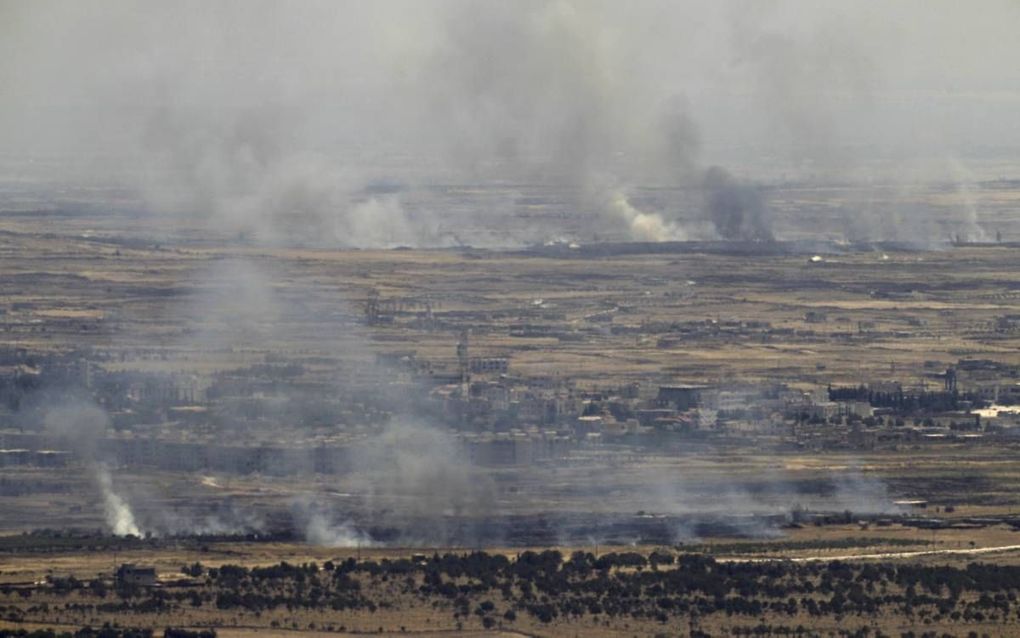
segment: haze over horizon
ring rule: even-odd
[[[354,246],[443,245],[449,227],[464,222],[449,217],[444,205],[421,200],[421,188],[444,183],[540,183],[568,189],[565,206],[590,217],[608,233],[636,240],[772,238],[771,221],[727,222],[705,202],[733,202],[757,220],[747,185],[793,179],[821,183],[903,184],[948,183],[967,191],[977,180],[1013,177],[1007,158],[1020,146],[1020,127],[1014,115],[1020,103],[1020,46],[1011,30],[1020,17],[1020,6],[1004,0],[971,7],[949,2],[635,2],[408,2],[243,2],[142,4],[110,0],[90,4],[4,1],[0,6],[0,143],[12,179],[115,184],[136,193],[146,210],[209,218],[211,226],[263,238],[289,236],[301,225],[308,235]],[[699,202],[671,202],[668,209],[641,209],[632,198],[635,188],[651,187],[704,189]],[[465,213],[483,228],[513,205],[509,196]],[[982,238],[968,209],[958,224],[967,237]],[[728,177],[710,180],[704,171],[718,165]],[[738,190],[718,198],[709,189],[731,185]]]

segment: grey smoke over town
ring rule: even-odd
[[[317,283],[288,284],[287,273],[246,259],[218,259],[191,274],[187,282],[192,292],[183,299],[168,303],[165,312],[180,316],[179,324],[200,326],[177,337],[175,347],[190,351],[229,353],[247,361],[261,362],[266,348],[279,343],[299,343],[313,338],[317,354],[339,367],[356,370],[355,376],[385,376],[393,373],[379,363],[367,329],[350,321],[361,313],[360,305],[330,302],[341,307],[340,315],[324,322],[315,315],[314,301],[321,295],[332,295]],[[344,489],[354,492],[373,521],[388,521],[401,531],[403,543],[437,542],[449,538],[443,522],[448,517],[487,514],[494,492],[489,478],[473,462],[456,437],[440,424],[422,417],[410,396],[400,396],[385,384],[372,388],[395,413],[392,420],[362,433],[352,447]],[[355,521],[349,503],[335,497],[338,485],[325,479],[316,490],[302,492],[291,499],[290,510],[294,523],[310,543],[348,547],[372,544],[371,536]],[[297,437],[315,411],[308,405],[342,391],[351,378],[337,378],[323,389],[325,397],[311,397],[293,392],[284,385],[266,389],[264,397],[271,408],[265,419],[249,419],[241,405],[221,423],[216,437],[243,437],[247,440],[275,440],[281,427],[292,429]],[[162,530],[177,533],[202,533],[258,530],[262,526],[253,514],[229,508],[217,516],[185,518],[189,525],[168,526],[160,520]],[[280,476],[314,476],[313,448],[297,447],[272,470]],[[310,338],[304,331],[314,320],[317,332]]]
[[[251,445],[279,441],[282,430],[297,443],[262,476],[244,478],[283,495],[288,523],[307,542],[330,547],[357,547],[390,542],[404,546],[486,543],[498,538],[499,521],[529,513],[546,498],[558,497],[555,487],[527,485],[475,462],[460,437],[442,421],[428,418],[403,385],[402,396],[387,382],[372,386],[394,412],[389,421],[358,429],[342,472],[322,473],[315,470],[315,447],[306,443],[314,418],[307,404],[345,390],[339,378],[317,397],[291,391],[285,383],[263,388],[260,398],[273,409],[255,418],[241,405],[221,405],[212,422],[210,444],[242,440]],[[697,521],[724,519],[741,534],[759,536],[777,533],[777,524],[791,514],[791,503],[819,511],[851,511],[864,515],[890,511],[890,499],[881,482],[857,472],[838,473],[805,484],[795,474],[776,468],[752,476],[732,477],[712,447],[704,444],[684,452],[690,460],[669,470],[621,466],[618,472],[565,467],[563,472],[579,472],[570,497],[625,512],[670,517],[676,541],[698,538]],[[255,504],[231,501],[231,476],[192,476],[194,494],[167,494],[108,448],[113,433],[108,413],[96,404],[67,392],[42,412],[43,427],[84,461],[109,531],[117,535],[257,534],[271,528]],[[278,343],[301,344],[309,338],[304,331],[321,296],[336,294],[321,282],[293,282],[279,265],[236,258],[209,260],[179,283],[189,294],[167,301],[160,312],[176,318],[172,323],[189,327],[168,341],[169,351],[238,357],[239,365],[265,361],[266,349]],[[348,321],[357,310],[353,305],[332,322],[316,322],[315,355],[338,366],[353,365],[361,376],[383,379],[398,373],[378,362],[370,328]],[[578,527],[570,512],[548,512],[546,523],[567,542]],[[381,540],[373,532],[381,529],[387,533]],[[137,336],[119,335],[129,343]],[[599,534],[598,525],[584,533]]]
[[[1020,133],[1011,115],[1018,95],[998,89],[1020,80],[995,62],[1016,57],[1016,41],[1006,27],[1018,18],[1015,2],[988,2],[977,12],[953,3],[727,2],[405,2],[181,2],[154,6],[110,0],[84,6],[58,2],[3,2],[0,81],[6,88],[0,130],[5,153],[35,157],[71,157],[58,174],[41,170],[45,180],[118,182],[135,190],[146,213],[175,215],[256,241],[297,241],[361,247],[448,244],[453,221],[441,206],[410,205],[428,186],[444,183],[544,183],[566,188],[565,205],[611,231],[636,240],[772,237],[767,197],[751,202],[756,182],[788,177],[898,183],[928,157],[945,157],[963,167],[976,148],[1020,145]],[[702,196],[646,211],[631,195],[639,186],[688,189]],[[865,208],[875,240],[893,236],[925,214],[922,209],[882,224],[893,212]],[[980,239],[979,204],[963,204],[959,211],[960,232]],[[506,212],[503,206],[468,211],[474,224]],[[958,179],[951,174],[920,168],[927,178]],[[895,157],[893,172],[869,161]],[[717,164],[730,173],[727,180],[705,171]],[[909,108],[922,96],[930,106],[922,112]],[[845,216],[859,219],[861,207],[851,206]]]

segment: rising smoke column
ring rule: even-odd
[[[123,498],[115,492],[109,470],[104,464],[96,463],[93,467],[93,474],[97,485],[102,493],[106,520],[109,527],[113,534],[120,536],[129,535],[140,536],[140,531],[131,509]]]
[[[375,435],[359,443],[355,450],[355,468],[359,490],[367,495],[370,507],[378,513],[386,511],[385,516],[400,528],[401,542],[417,545],[447,544],[455,540],[454,531],[447,527],[447,520],[469,516],[480,521],[493,510],[495,497],[495,487],[490,478],[475,465],[453,433],[408,414],[401,414]]]
[[[370,536],[358,528],[345,517],[345,513],[334,508],[325,499],[312,497],[296,498],[291,505],[291,515],[296,527],[302,530],[306,541],[318,546],[342,548],[367,547],[375,544]]]
[[[718,166],[707,169],[704,178],[704,185],[706,200],[706,210],[717,232],[724,240],[774,241],[771,215],[758,187],[740,182],[724,169]]]
[[[955,190],[959,204],[957,208],[959,214],[958,229],[955,233],[959,239],[966,242],[986,242],[990,240],[989,236],[980,223],[980,216],[979,203],[980,193],[975,192],[974,176],[967,168],[963,162],[954,157],[949,157],[946,161],[951,179],[955,186]]]
[[[98,457],[98,444],[109,426],[109,418],[106,412],[90,401],[83,399],[65,398],[43,414],[43,423],[47,431],[65,441],[85,463],[90,475],[102,497],[104,513],[110,531],[116,535],[140,535],[140,529],[127,502],[115,489],[109,469]]]
[[[427,96],[427,128],[442,137],[436,142],[447,162],[480,179],[491,177],[477,168],[496,164],[500,179],[554,184],[563,187],[571,211],[588,216],[595,232],[614,232],[637,241],[687,240],[689,233],[672,211],[640,210],[627,195],[634,185],[651,180],[675,184],[694,174],[700,138],[685,97],[661,86],[661,78],[641,67],[646,54],[637,34],[653,27],[652,14],[642,14],[632,26],[618,23],[612,6],[595,2],[559,2],[484,3],[450,2],[436,25],[435,44],[427,50],[416,76],[415,91]]]
[[[610,201],[606,208],[621,219],[627,225],[631,238],[637,241],[659,242],[668,241],[683,241],[689,238],[688,232],[680,224],[665,220],[662,215],[652,212],[644,212],[634,207],[624,193],[616,192],[611,194]]]

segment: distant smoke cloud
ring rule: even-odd
[[[956,201],[952,203],[958,214],[954,216],[959,219],[958,226],[955,232],[955,238],[968,242],[982,243],[990,241],[990,237],[980,222],[980,208],[979,196],[976,192],[973,175],[962,162],[951,156],[947,160],[951,181],[955,186]]]
[[[769,241],[774,239],[771,214],[759,189],[755,186],[741,183],[725,170],[719,167],[710,167],[705,174],[704,185],[707,207],[707,211],[716,230],[723,239],[732,240]]]
[[[591,215],[592,233],[637,239],[680,236],[700,214],[675,202],[656,210],[631,211],[596,193],[632,192],[638,187],[698,187],[704,165],[725,163],[746,176],[755,174],[736,162],[766,154],[793,163],[800,174],[834,176],[856,168],[868,143],[915,155],[933,147],[952,156],[955,144],[1017,142],[1012,96],[995,97],[1016,84],[1017,72],[1001,62],[1018,56],[1007,28],[1019,16],[1015,2],[992,2],[980,12],[946,2],[862,6],[832,1],[770,3],[657,1],[624,4],[599,0],[382,2],[176,2],[154,7],[109,0],[87,6],[41,0],[6,4],[0,31],[0,85],[8,89],[0,109],[0,144],[10,152],[70,154],[78,172],[50,175],[56,181],[73,177],[112,178],[139,188],[146,207],[253,240],[343,246],[446,245],[458,224],[497,226],[512,205],[487,205],[453,214],[442,200],[416,207],[424,188],[447,180],[558,185],[577,196],[566,205]],[[365,187],[379,179],[393,179],[407,190],[386,194]],[[953,36],[962,32],[990,34],[979,47]],[[957,107],[962,95],[975,109]],[[979,235],[973,223],[960,234]]]
[[[369,195],[364,190],[369,177],[362,171],[294,140],[293,120],[301,114],[257,107],[206,120],[204,114],[190,114],[186,120],[172,113],[153,118],[147,123],[145,136],[146,160],[144,191],[149,202],[163,212],[190,217],[208,217],[211,227],[262,242],[291,242],[362,247],[388,247],[401,244],[428,244],[432,238],[407,215],[397,194]]]
[[[457,438],[444,429],[404,418],[388,426],[379,434],[357,445],[355,452],[358,489],[367,495],[369,505],[401,527],[402,542],[434,544],[448,542],[450,531],[446,527],[446,518],[468,515],[481,518],[493,511],[495,489],[490,479],[475,466]]]
[[[64,440],[80,456],[89,461],[96,459],[98,442],[106,433],[109,423],[109,418],[106,412],[89,400],[67,397],[53,402],[43,413],[43,424],[47,432]]]
[[[538,180],[564,184],[577,194],[570,207],[591,213],[598,228],[640,241],[684,240],[688,234],[674,218],[679,211],[640,211],[625,196],[626,185],[648,179],[674,184],[695,168],[700,139],[686,100],[655,85],[658,80],[635,71],[633,66],[642,55],[640,41],[607,19],[612,12],[603,5],[560,1],[504,4],[455,3],[439,24],[439,39],[418,78],[427,85],[419,88],[432,99],[431,123],[446,136],[441,145],[452,163],[474,167],[495,159],[502,179]]]

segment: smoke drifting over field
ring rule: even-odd
[[[846,4],[834,3],[568,2],[302,2],[178,2],[154,7],[110,0],[85,7],[55,2],[5,2],[0,48],[0,82],[8,89],[0,117],[0,138],[11,153],[68,154],[81,162],[68,178],[115,179],[137,188],[151,211],[184,216],[253,240],[314,242],[340,246],[436,245],[449,241],[448,228],[466,222],[425,206],[408,206],[408,196],[431,184],[457,181],[541,182],[566,186],[573,194],[565,204],[612,232],[638,240],[706,239],[695,221],[711,220],[723,238],[732,237],[734,208],[640,210],[625,195],[635,185],[708,190],[707,200],[744,198],[717,194],[703,167],[736,157],[735,175],[753,175],[761,148],[803,175],[836,178],[866,170],[861,149],[878,144],[899,156],[956,156],[965,143],[1020,143],[1003,102],[988,92],[1018,80],[994,61],[1016,58],[1015,39],[1004,30],[1018,10],[1014,2],[986,3],[979,13],[953,3]],[[933,101],[934,113],[904,111],[902,104],[921,95]],[[753,216],[748,229],[754,239],[768,237],[767,215]],[[960,209],[960,225],[974,235],[976,205]],[[399,192],[379,193],[369,187],[381,179],[403,184]],[[956,33],[984,33],[979,49]],[[954,108],[955,95],[966,95],[974,111]],[[467,219],[485,226],[488,210],[476,210]]]
[[[242,365],[281,370],[291,365],[274,345],[314,343],[316,367],[354,367],[359,375],[381,380],[349,392],[340,384],[358,381],[324,373],[317,397],[295,390],[284,377],[257,377],[250,367],[228,371],[228,380],[258,387],[250,402],[210,401],[207,421],[180,434],[208,435],[211,447],[243,441],[247,447],[284,450],[254,476],[251,467],[228,470],[226,477],[187,472],[191,492],[168,494],[144,474],[160,466],[159,453],[182,454],[156,445],[146,450],[144,460],[116,458],[107,412],[89,401],[64,399],[47,409],[41,419],[48,433],[63,440],[80,457],[101,497],[96,503],[110,532],[119,535],[249,534],[286,530],[313,544],[336,547],[376,545],[479,545],[536,541],[583,542],[587,534],[601,542],[647,539],[688,540],[712,530],[755,536],[774,535],[796,505],[823,511],[850,509],[861,515],[887,511],[890,502],[880,482],[859,476],[814,478],[807,484],[780,469],[733,477],[708,444],[676,453],[689,455],[689,462],[647,469],[641,463],[586,467],[574,457],[561,467],[538,465],[496,469],[475,462],[465,442],[443,420],[426,417],[415,388],[388,382],[401,372],[380,367],[369,328],[349,320],[357,308],[341,311],[335,320],[310,320],[323,296],[337,293],[317,289],[326,282],[295,282],[276,261],[213,258],[193,270],[181,287],[190,293],[166,302],[158,314],[174,317],[169,324],[189,327],[167,342],[167,352],[191,353],[196,357],[241,357]],[[346,398],[363,393],[377,395],[391,409],[388,422],[319,425],[309,404],[340,394]],[[324,471],[315,464],[321,436],[348,436],[336,467]],[[270,513],[266,504],[231,496],[242,483],[281,496]],[[548,503],[574,503],[604,506],[606,515],[546,508]],[[142,439],[150,435],[145,421],[126,438]],[[531,471],[557,485],[529,485]],[[311,342],[305,331],[315,325]]]
[[[179,317],[178,324],[201,326],[185,332],[174,345],[185,350],[218,353],[243,353],[260,363],[266,348],[280,343],[298,344],[309,337],[302,331],[314,323],[316,354],[342,369],[357,370],[356,376],[382,378],[395,373],[380,366],[366,327],[351,323],[351,317],[361,314],[361,305],[340,303],[341,311],[332,319],[313,318],[315,300],[325,293],[313,283],[288,285],[286,273],[245,259],[216,260],[191,274],[192,293],[183,300],[168,304],[164,312]],[[368,389],[395,414],[391,422],[364,430],[355,440],[343,473],[350,472],[349,486],[370,513],[402,530],[402,543],[441,542],[447,538],[443,518],[468,514],[485,516],[493,491],[488,478],[476,467],[455,436],[445,428],[420,416],[413,399],[382,383]],[[280,427],[293,428],[299,437],[315,418],[313,403],[330,399],[336,391],[348,396],[356,392],[342,385],[353,382],[349,376],[328,381],[321,397],[297,392],[281,380],[265,390],[262,397],[268,407],[258,419],[248,415],[243,408],[221,409],[219,431],[222,435],[276,439]],[[309,542],[331,546],[369,545],[374,541],[353,519],[349,506],[331,496],[335,488],[327,482],[321,488],[295,497],[289,507],[294,525]],[[173,526],[158,520],[159,530],[174,533],[200,533],[259,530],[258,521],[232,509],[215,517],[186,518]],[[303,447],[282,459],[272,469],[278,475],[310,477],[315,473],[312,448]]]

